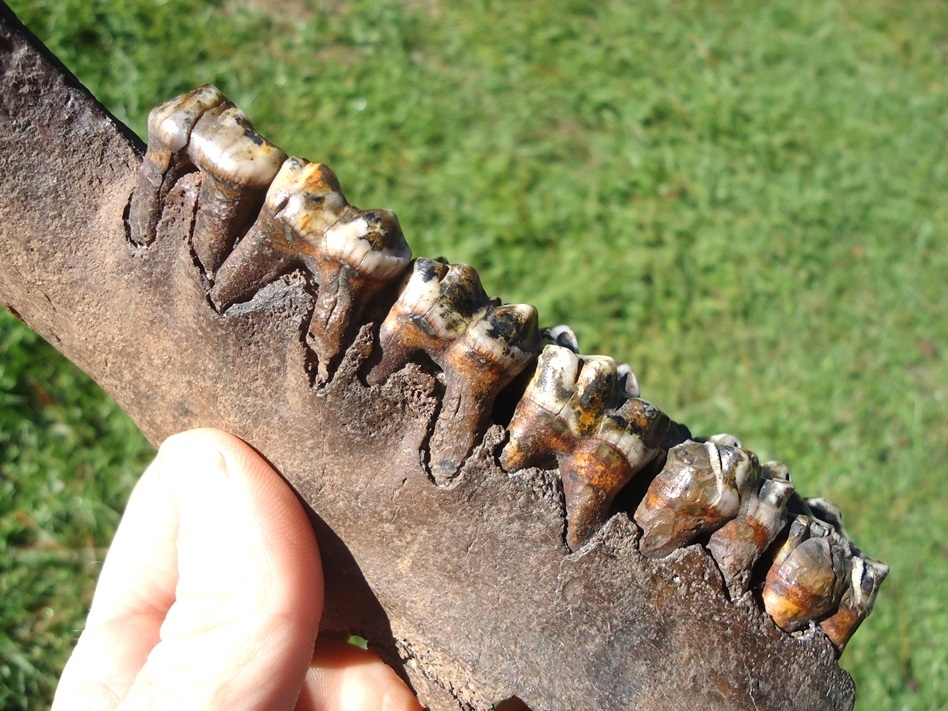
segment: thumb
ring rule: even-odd
[[[97,689],[101,700],[103,687],[120,708],[292,709],[310,661],[322,606],[322,576],[314,535],[302,506],[272,468],[242,441],[215,430],[198,430],[168,438],[133,493],[102,572],[85,631],[64,674],[56,700],[69,709],[88,705],[68,703],[69,692],[78,687]]]

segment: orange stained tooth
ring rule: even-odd
[[[373,386],[383,383],[396,371],[422,353],[440,368],[444,375],[444,394],[440,413],[429,442],[431,474],[439,484],[455,476],[487,425],[495,398],[533,359],[539,344],[536,309],[528,305],[500,305],[491,300],[484,291],[476,271],[467,265],[448,265],[432,260],[418,259],[396,302],[381,325],[379,335],[379,359],[366,378]]]
[[[821,621],[820,626],[841,653],[851,637],[862,622],[872,611],[878,590],[889,571],[889,566],[881,561],[858,554],[853,557],[851,575],[840,601],[839,607],[836,613]]]
[[[567,544],[573,550],[579,549],[605,521],[615,496],[658,452],[670,422],[662,412],[645,401],[629,397],[616,378],[616,365],[613,359],[599,356],[581,357],[565,347],[548,344],[541,354],[533,377],[509,424],[510,438],[501,455],[501,464],[508,472],[534,465],[548,465],[550,454],[556,457],[562,480],[567,514]]]
[[[764,475],[772,471],[765,465],[762,470],[758,488],[743,511],[734,519],[726,523],[711,535],[708,544],[709,551],[715,559],[729,589],[732,599],[747,591],[753,566],[772,543],[786,523],[785,503],[795,489],[789,480],[768,478]]]
[[[850,575],[851,562],[846,556],[844,548],[836,543],[831,535],[807,539],[791,551],[780,565],[772,567],[768,573],[762,595],[766,611],[778,626],[787,631],[796,631],[811,621],[836,611],[847,580]]]

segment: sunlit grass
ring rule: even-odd
[[[647,397],[698,432],[733,431],[762,457],[786,460],[802,493],[827,495],[840,503],[857,544],[893,565],[876,610],[841,659],[856,679],[861,710],[948,708],[948,511],[942,504],[948,447],[946,352],[948,348],[948,17],[939,3],[785,1],[772,3],[475,3],[461,7],[433,2],[379,3],[359,0],[319,11],[300,1],[280,16],[277,2],[20,2],[12,6],[113,112],[142,135],[150,106],[210,80],[246,110],[260,130],[285,150],[332,164],[354,204],[395,208],[415,253],[473,263],[491,294],[538,305],[544,323],[571,322],[586,350],[606,352],[633,363]],[[150,452],[132,426],[81,377],[5,316],[0,317],[0,588],[0,708],[42,704],[81,624],[96,568],[129,488]]]

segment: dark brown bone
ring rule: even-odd
[[[144,146],[104,111],[0,6],[0,299],[106,388],[135,419],[154,444],[178,430],[199,425],[224,427],[247,439],[273,462],[319,515],[314,518],[330,578],[324,628],[360,631],[407,677],[432,709],[489,708],[493,701],[517,695],[533,709],[820,709],[853,707],[853,685],[822,633],[784,634],[756,607],[730,604],[712,559],[696,546],[655,562],[638,555],[636,530],[624,517],[613,518],[580,554],[568,555],[562,540],[563,517],[553,475],[534,471],[510,478],[498,468],[491,453],[500,447],[498,428],[490,431],[451,490],[433,486],[418,465],[418,450],[434,409],[432,380],[412,367],[394,376],[384,388],[359,385],[354,369],[370,340],[360,337],[324,393],[314,396],[305,373],[303,340],[312,299],[297,282],[285,279],[265,288],[250,304],[225,317],[210,308],[187,244],[199,188],[197,176],[185,178],[170,192],[156,241],[147,251],[130,248],[122,222]]]

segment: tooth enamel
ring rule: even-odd
[[[274,179],[287,156],[278,148],[258,134],[242,111],[228,102],[205,112],[193,127],[188,148],[189,159],[202,173],[202,185],[194,231],[193,247],[207,274],[213,276],[230,250],[237,236],[263,204],[267,188]]]
[[[206,112],[228,101],[213,85],[206,85],[189,93],[170,100],[156,107],[150,112],[148,120],[148,147],[138,175],[138,182],[132,196],[129,214],[131,240],[144,247],[154,241],[163,205],[174,183],[192,165],[186,150],[189,144],[194,126]]]
[[[328,167],[295,157],[286,160],[270,185],[261,213],[246,235],[220,267],[210,296],[221,311],[248,297],[294,265],[303,265],[314,278],[318,286],[313,316],[309,328],[309,343],[318,357],[320,381],[327,381],[354,325],[360,320],[370,300],[405,270],[410,262],[411,254],[394,213],[386,210],[360,211],[347,203],[336,177]]]
[[[712,534],[708,543],[708,549],[717,562],[733,600],[749,590],[751,572],[756,562],[769,547],[786,524],[786,502],[795,489],[789,479],[775,479],[767,478],[771,471],[764,464],[761,468],[761,476],[758,489],[751,498],[745,510]]]
[[[663,413],[645,401],[628,397],[617,382],[615,360],[603,356],[580,357],[566,347],[547,345],[540,356],[535,373],[509,424],[510,439],[501,455],[501,465],[510,472],[534,465],[548,466],[550,454],[555,455],[562,479],[567,513],[567,543],[572,550],[578,549],[605,520],[614,497],[629,480],[657,454],[671,422]]]
[[[528,305],[495,305],[487,296],[475,271],[467,265],[448,265],[420,258],[415,263],[412,274],[380,328],[379,343],[382,357],[366,378],[371,385],[381,384],[418,353],[425,353],[444,373],[445,390],[440,414],[429,442],[431,474],[441,484],[453,477],[472,450],[476,439],[485,427],[496,396],[533,359],[539,343],[535,308]]]
[[[747,451],[711,442],[701,443],[690,441],[670,448],[665,466],[648,488],[644,498],[635,511],[634,519],[644,531],[639,550],[648,557],[664,557],[674,550],[690,543],[699,535],[713,532],[738,515],[747,505],[756,486],[759,470],[756,456]]]
[[[762,594],[765,609],[779,627],[789,632],[798,630],[811,621],[836,612],[851,575],[852,564],[851,545],[834,531],[807,516],[798,516],[795,522],[797,526],[777,553],[774,564],[768,572]]]
[[[889,566],[882,562],[862,555],[855,555],[852,560],[852,570],[850,578],[841,598],[837,612],[821,621],[820,626],[841,653],[851,637],[862,622],[872,611],[879,587],[889,572]]]

